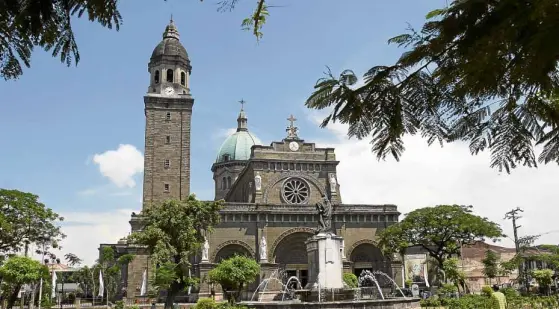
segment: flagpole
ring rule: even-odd
[[[39,309],[41,309],[42,294],[43,278],[40,279],[39,291],[38,308]]]

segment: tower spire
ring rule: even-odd
[[[163,39],[172,38],[179,40],[180,38],[179,32],[178,31],[175,25],[172,14],[171,15],[170,20],[168,25],[166,26],[165,31],[163,34]]]
[[[242,131],[248,131],[247,120],[246,113],[245,115],[244,108],[244,104],[247,102],[242,99],[241,100],[237,102],[241,104],[241,109],[238,116],[237,121],[238,123],[237,132]]]

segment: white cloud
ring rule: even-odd
[[[347,126],[335,124],[327,128],[333,135],[332,141],[323,141],[319,144],[336,147],[336,156],[340,163],[338,167],[338,178],[344,203],[380,204],[384,203],[397,204],[402,215],[416,208],[441,204],[458,204],[473,205],[475,212],[501,224],[506,234],[512,236],[511,222],[503,219],[506,212],[518,206],[525,210],[521,221],[520,235],[530,235],[551,232],[542,236],[540,243],[559,243],[555,219],[559,215],[557,183],[559,176],[559,167],[553,164],[542,166],[537,169],[518,168],[509,175],[498,171],[489,167],[489,154],[485,153],[475,156],[470,155],[467,145],[462,143],[447,144],[442,148],[438,145],[427,146],[426,141],[416,136],[409,136],[404,138],[406,150],[399,163],[392,158],[379,162],[371,151],[371,146],[368,139],[360,141],[346,138]],[[310,119],[315,123],[323,118],[314,114],[309,114]],[[503,240],[503,244],[511,246],[511,240]]]
[[[213,135],[213,138],[216,139],[224,139],[228,137],[236,132],[237,128],[236,127],[234,128],[220,129],[216,131]]]
[[[120,144],[117,150],[109,150],[93,156],[93,162],[99,166],[99,169],[102,175],[110,179],[118,188],[127,187],[132,188],[136,186],[136,182],[133,177],[143,172],[143,155],[135,146],[128,144]]]
[[[61,251],[54,251],[55,254],[64,261],[64,255],[68,253],[74,253],[83,260],[83,265],[92,265],[98,257],[98,249],[100,244],[115,244],[119,239],[128,235],[130,231],[130,226],[128,223],[133,210],[129,209],[120,209],[109,212],[76,212],[60,213],[65,219],[62,225],[62,231],[68,236],[61,242]]]

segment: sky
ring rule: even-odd
[[[445,0],[340,1],[336,0],[270,0],[270,17],[263,29],[264,36],[258,43],[249,32],[241,30],[240,23],[254,8],[255,1],[241,1],[233,12],[217,12],[217,1],[180,1],[122,0],[120,8],[124,21],[120,31],[109,30],[83,19],[74,19],[73,26],[78,41],[81,60],[77,66],[66,67],[48,53],[38,50],[33,53],[32,65],[18,81],[0,81],[0,188],[18,189],[39,195],[42,202],[64,216],[63,230],[67,234],[62,251],[75,253],[90,265],[97,257],[99,243],[113,243],[130,232],[129,222],[131,211],[140,211],[143,173],[144,127],[143,97],[149,84],[147,63],[172,14],[192,64],[191,91],[195,99],[191,135],[191,189],[200,199],[213,199],[213,181],[210,169],[220,145],[235,126],[240,100],[244,99],[250,130],[266,144],[283,139],[289,114],[296,116],[301,138],[319,145],[335,147],[339,161],[338,176],[344,203],[397,204],[402,215],[416,208],[441,204],[472,204],[476,212],[500,224],[508,235],[512,235],[511,222],[503,219],[505,212],[518,206],[524,209],[520,234],[542,234],[541,243],[559,243],[559,235],[554,221],[559,213],[557,209],[559,169],[557,165],[543,166],[537,169],[519,168],[509,175],[490,168],[488,153],[470,156],[467,145],[459,143],[428,147],[425,140],[415,136],[405,137],[406,151],[400,163],[390,159],[378,162],[371,152],[369,141],[347,140],[345,126],[336,124],[321,130],[322,113],[305,109],[304,103],[328,65],[335,74],[349,68],[361,75],[372,66],[393,63],[403,51],[386,43],[389,38],[404,32],[409,25],[420,28],[428,11],[445,5]],[[501,243],[511,247],[510,238]]]

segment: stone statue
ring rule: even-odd
[[[261,177],[259,172],[257,170],[254,180],[255,186],[255,190],[257,191],[261,191],[262,187],[262,182]]]
[[[322,201],[315,204],[319,216],[317,233],[324,232],[330,232],[331,226],[331,218],[332,206],[326,195],[322,195]]]
[[[334,173],[330,174],[329,183],[330,181],[330,188],[331,192],[336,192],[337,184],[336,177]]]
[[[265,236],[262,236],[260,244],[260,260],[262,261],[266,261],[267,259],[267,244]]]
[[[209,247],[210,249],[209,243],[207,238],[205,238],[205,241],[203,246],[202,255],[202,261],[209,261]]]

